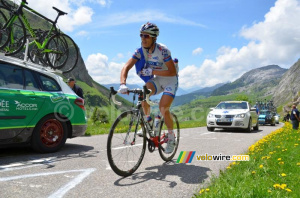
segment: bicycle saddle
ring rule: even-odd
[[[60,15],[64,15],[69,13],[67,13],[62,11],[55,7],[52,8],[57,11],[59,14]]]

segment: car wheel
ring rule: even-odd
[[[207,127],[207,130],[213,132],[215,128],[211,127]]]
[[[253,129],[258,131],[259,129],[259,124],[258,119],[256,125]]]
[[[252,119],[250,117],[249,121],[247,129],[246,127],[246,132],[250,133],[251,132],[252,124]]]
[[[33,133],[31,141],[31,145],[33,149],[39,152],[44,153],[56,152],[57,151],[65,144],[67,137],[67,126],[65,122],[60,121],[58,117],[52,114],[45,117],[39,121],[34,130]]]

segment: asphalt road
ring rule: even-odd
[[[283,126],[281,124],[274,126],[260,126],[260,130],[249,133],[234,131],[217,130],[214,132],[208,132],[206,127],[187,129],[182,129],[180,143],[177,154],[172,162],[166,163],[160,158],[158,151],[151,153],[147,151],[143,161],[139,168],[132,176],[125,178],[120,177],[111,170],[107,160],[106,147],[107,135],[103,135],[88,137],[80,137],[68,140],[63,149],[56,153],[48,154],[37,154],[28,147],[0,149],[0,197],[20,197],[24,198],[29,197],[73,197],[83,197],[88,198],[101,197],[110,197],[114,198],[121,197],[152,197],[170,197],[174,198],[179,197],[190,197],[200,189],[209,180],[212,175],[218,175],[219,170],[227,168],[230,161],[198,161],[196,156],[208,154],[209,155],[238,155],[246,152],[248,147],[271,132]],[[181,151],[196,151],[195,156],[190,164],[180,163],[177,164],[176,161]]]

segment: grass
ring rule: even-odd
[[[293,130],[290,123],[286,123],[284,127],[273,132],[249,147],[247,155],[251,156],[249,161],[232,162],[225,171],[220,171],[219,177],[213,176],[210,185],[200,190],[194,197],[265,197],[300,197],[300,187],[299,183],[300,179],[300,145],[300,130]]]

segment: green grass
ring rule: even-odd
[[[213,176],[210,185],[198,191],[200,192],[194,196],[197,197],[266,197],[300,197],[300,187],[299,183],[300,179],[300,159],[299,155],[300,151],[300,130],[293,130],[290,123],[286,123],[284,127],[277,130],[260,140],[253,145],[249,147],[249,151],[246,154],[250,156],[250,161],[232,162],[225,171],[221,171],[219,177]]]

